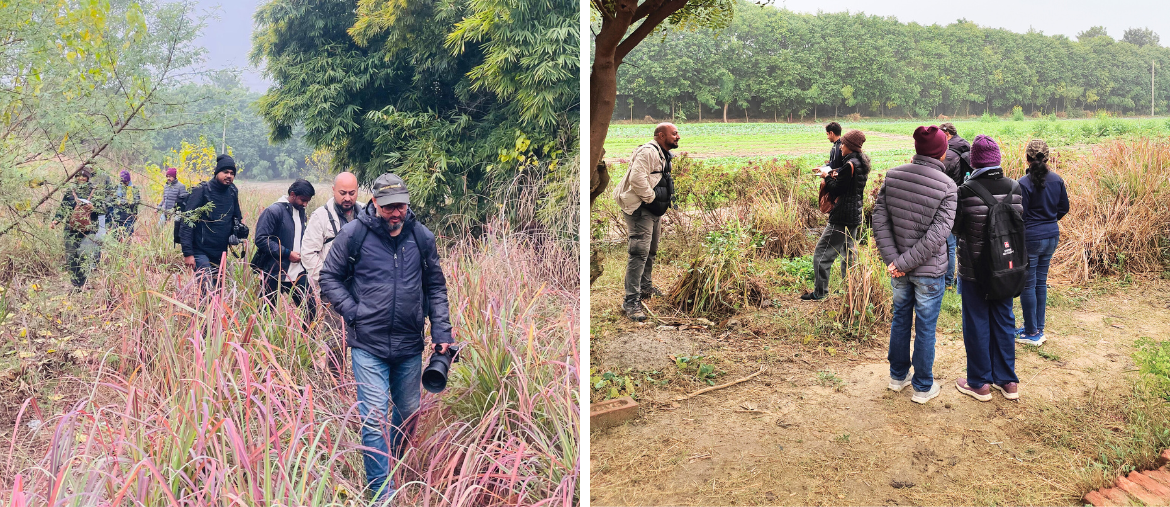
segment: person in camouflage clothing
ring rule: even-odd
[[[87,166],[79,171],[75,176],[76,181],[65,188],[63,198],[51,224],[52,229],[63,222],[67,268],[74,288],[82,288],[100,258],[99,216],[105,214],[107,206],[107,198],[105,190],[102,185],[96,185],[91,180],[93,173],[91,168]],[[74,213],[79,206],[89,208],[90,213]]]

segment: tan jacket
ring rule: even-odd
[[[626,173],[615,189],[614,197],[625,214],[632,214],[644,203],[650,203],[654,201],[655,195],[654,188],[662,178],[662,172],[665,168],[666,160],[660,147],[656,141],[651,141],[635,149]]]
[[[314,289],[318,289],[318,281],[322,267],[332,245],[332,240],[345,222],[336,215],[335,200],[331,197],[324,205],[316,209],[308,219],[301,246],[302,265],[308,274],[310,283]],[[357,217],[357,208],[355,204],[355,220]],[[335,223],[337,231],[333,230]]]

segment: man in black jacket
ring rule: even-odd
[[[395,174],[383,174],[373,184],[377,214],[363,216],[345,225],[337,235],[323,265],[319,280],[322,297],[345,319],[346,344],[350,347],[360,413],[363,418],[362,445],[371,450],[363,451],[368,489],[379,498],[388,498],[393,492],[393,483],[387,484],[391,456],[398,460],[412,428],[403,426],[419,407],[426,317],[430,319],[431,340],[438,353],[447,353],[452,337],[445,278],[440,265],[434,234],[415,219],[409,208],[409,196],[405,183]],[[391,400],[393,404],[389,446],[382,430]]]
[[[861,151],[866,138],[860,130],[851,130],[839,139],[842,143],[843,161],[840,167],[822,175],[825,191],[835,204],[829,214],[828,222],[814,250],[814,290],[801,296],[802,301],[821,300],[827,297],[830,274],[833,263],[838,256],[845,255],[840,267],[843,283],[849,266],[856,256],[856,243],[859,237],[864,203],[864,191],[870,166],[870,158]]]
[[[183,211],[187,213],[210,205],[208,209],[192,218],[194,223],[190,224],[185,220],[180,219],[180,239],[185,265],[194,270],[207,288],[218,282],[218,271],[221,260],[229,245],[229,240],[235,232],[236,224],[242,223],[242,214],[238,202],[238,191],[233,183],[237,171],[234,161],[229,155],[219,155],[213,177],[192,189]]]
[[[832,144],[829,156],[830,158],[824,163],[832,169],[838,169],[843,165],[844,159],[841,150],[841,146],[842,126],[837,122],[831,122],[825,126],[827,138]]]
[[[947,150],[944,162],[945,172],[955,183],[957,187],[962,185],[970,171],[970,153],[971,147],[970,143],[958,135],[957,130],[953,124],[948,122],[940,125],[939,129],[943,131],[947,140]],[[944,278],[945,286],[950,287],[956,287],[956,261],[955,256],[957,241],[955,234],[950,234],[947,239],[948,251],[948,266]]]
[[[264,281],[266,298],[270,304],[274,304],[278,294],[291,292],[293,303],[299,307],[308,293],[308,276],[301,263],[301,244],[306,224],[305,207],[315,195],[315,188],[305,179],[298,179],[289,187],[287,196],[283,196],[263,211],[257,221],[255,241],[256,251],[251,262],[252,267],[260,273]],[[306,321],[312,321],[315,314],[314,304],[308,304],[306,310]]]

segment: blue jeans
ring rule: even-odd
[[[955,273],[956,267],[956,255],[957,239],[953,234],[949,234],[947,238],[948,261],[947,270],[944,276],[944,282],[947,287],[954,286],[956,283],[956,277]]]
[[[1026,334],[1033,335],[1043,331],[1045,326],[1045,310],[1047,298],[1047,276],[1051,259],[1058,245],[1059,237],[1054,237],[1046,239],[1026,242],[1028,257],[1028,268],[1025,286],[1020,296],[1025,332]]]
[[[390,473],[389,460],[392,455],[396,460],[400,459],[405,441],[412,431],[413,421],[407,426],[403,425],[419,409],[421,394],[422,354],[399,361],[390,361],[379,358],[359,348],[351,348],[352,365],[357,388],[358,409],[363,421],[361,432],[364,465],[367,479],[367,488],[380,499],[389,498],[393,493],[393,482],[386,484]],[[393,406],[389,429],[390,441],[389,447],[383,431],[391,401]]]
[[[912,364],[914,371],[912,385],[916,391],[925,392],[930,390],[934,381],[932,370],[935,354],[935,340],[937,319],[941,308],[942,299],[945,292],[944,277],[925,277],[909,275],[891,279],[893,298],[889,354],[891,378],[904,380]],[[914,331],[914,351],[911,359],[910,343],[912,324]]]
[[[964,286],[962,294],[962,313],[964,344],[967,356],[967,378],[970,388],[979,389],[989,383],[1001,385],[1011,382],[1019,382],[1014,370],[1015,348],[1015,322],[1012,309],[1013,299],[987,300],[983,298],[976,283],[962,278],[959,283]]]

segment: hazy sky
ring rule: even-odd
[[[772,0],[771,4],[800,12],[816,13],[819,9],[828,12],[847,11],[895,17],[900,21],[947,25],[963,17],[985,27],[1003,28],[1017,32],[1025,32],[1031,27],[1049,35],[1063,34],[1075,39],[1076,34],[1095,25],[1104,25],[1109,35],[1119,40],[1125,30],[1134,27],[1148,27],[1160,36],[1162,46],[1170,46],[1170,0],[1071,0],[1059,1],[1001,0],[934,2],[903,0]],[[250,66],[247,56],[251,46],[252,14],[263,0],[197,0],[198,11],[212,13],[219,18],[211,20],[198,42],[207,48],[208,67],[213,68],[238,67],[242,69],[241,81],[254,91],[264,91],[269,84],[256,69]]]
[[[917,22],[924,25],[937,24],[946,25],[963,18],[985,27],[1002,28],[1015,32],[1025,32],[1032,28],[1049,35],[1062,34],[1074,39],[1077,33],[1097,25],[1105,26],[1109,36],[1120,40],[1126,29],[1135,27],[1151,29],[1160,36],[1160,46],[1170,45],[1170,0],[1038,0],[934,1],[930,2],[903,0],[822,0],[772,0],[771,4],[798,12],[815,13],[819,10],[830,12],[850,11],[883,16],[895,16],[900,22]]]
[[[217,69],[229,67],[237,67],[241,69],[241,81],[253,91],[264,92],[270,83],[262,77],[258,69],[251,67],[248,58],[251,46],[252,15],[262,0],[197,0],[196,12],[213,14],[217,19],[209,19],[201,37],[197,39],[197,43],[205,47],[208,68]]]

